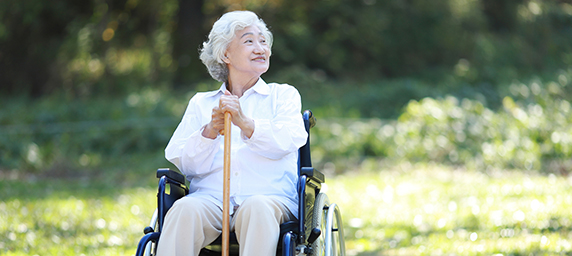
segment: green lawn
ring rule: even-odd
[[[339,176],[328,181],[328,196],[341,205],[345,220],[348,253],[362,255],[567,255],[572,255],[572,178],[527,174],[515,171],[492,171],[488,174],[434,166],[413,166],[405,164],[381,172],[359,175],[351,175]]]
[[[376,162],[365,162],[360,168],[360,173],[327,178],[326,191],[332,201],[339,204],[343,213],[348,255],[572,255],[572,178],[511,171],[472,172],[440,166],[403,164],[374,172],[370,170],[380,168]],[[87,179],[68,180],[11,178],[5,174],[0,181],[0,255],[133,255],[138,241],[154,210],[156,189],[154,182],[138,186],[111,180],[91,181]]]
[[[4,181],[0,182],[1,191],[0,214],[0,254],[13,255],[133,255],[138,241],[154,210],[155,194],[154,189],[150,187],[125,187],[115,184],[81,181],[44,180],[28,181]]]

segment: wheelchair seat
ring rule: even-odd
[[[280,225],[280,239],[278,243],[277,251],[277,255],[281,255],[278,253],[281,251],[283,242],[282,241],[285,234],[289,232],[293,232],[297,234],[299,222],[297,221],[289,221],[285,222]],[[208,246],[202,249],[200,253],[201,256],[220,256],[222,248],[222,236],[220,236]],[[239,247],[237,238],[235,232],[231,232],[229,236],[229,255],[239,255]]]
[[[312,167],[310,151],[310,129],[315,125],[316,120],[311,111],[306,110],[303,114],[305,128],[308,133],[306,144],[300,148],[298,161],[299,177],[297,188],[299,198],[298,215],[298,220],[288,221],[280,225],[280,234],[277,249],[277,255],[291,256],[298,255],[345,255],[344,237],[340,211],[336,204],[330,204],[326,195],[320,192],[321,186],[325,181],[325,176],[319,171]],[[170,208],[176,200],[185,196],[189,193],[185,176],[176,171],[161,167],[156,173],[159,183],[157,208],[152,218],[149,226],[144,229],[145,234],[140,241],[135,256],[156,255],[156,245],[159,239],[165,217]],[[200,256],[221,255],[222,236],[219,236],[214,242],[201,250]],[[229,239],[230,244],[229,255],[238,255],[239,247],[235,233],[231,232]],[[333,236],[333,232],[337,232],[337,236]]]

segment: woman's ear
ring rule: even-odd
[[[223,62],[227,63],[225,64],[230,64],[230,61],[227,55],[228,55],[228,52],[225,52],[225,54],[222,58]]]

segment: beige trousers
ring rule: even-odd
[[[222,233],[222,210],[213,203],[206,199],[188,196],[177,200],[168,212],[166,216],[162,232],[158,244],[157,255],[161,256],[182,255],[199,255],[200,250],[214,241]],[[275,256],[279,238],[279,225],[284,222],[295,218],[283,204],[273,198],[263,195],[251,196],[244,201],[231,218],[231,231],[235,232],[239,243],[241,256]]]

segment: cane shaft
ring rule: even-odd
[[[222,226],[223,224],[222,237],[222,256],[229,256],[229,246],[230,224],[230,171],[231,139],[231,114],[228,112],[225,113],[224,130],[224,162],[223,169],[224,173],[223,190],[223,219]]]

